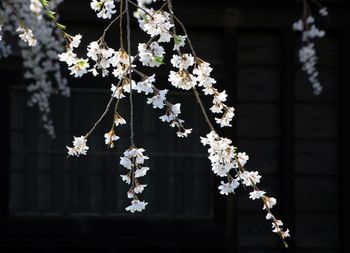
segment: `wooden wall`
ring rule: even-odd
[[[146,213],[139,215],[127,215],[123,209],[126,204],[125,187],[119,180],[118,156],[128,146],[128,138],[121,139],[116,152],[105,150],[102,135],[110,126],[111,114],[88,143],[91,148],[89,156],[78,159],[66,159],[65,146],[71,143],[73,135],[80,135],[88,129],[101,112],[107,101],[111,80],[84,78],[79,80],[71,79],[72,99],[53,98],[53,112],[58,138],[51,142],[40,125],[38,113],[25,105],[26,95],[21,77],[21,64],[17,55],[0,62],[0,73],[2,82],[1,103],[3,142],[1,146],[0,253],[40,252],[44,253],[181,252],[214,252],[263,253],[286,252],[279,241],[272,233],[259,204],[248,200],[248,192],[242,188],[234,197],[219,196],[217,189],[218,180],[211,175],[205,149],[199,143],[198,138],[208,132],[192,96],[181,92],[171,92],[171,101],[182,103],[187,126],[195,128],[192,139],[180,141],[165,124],[152,120],[161,114],[146,105],[144,97],[136,96],[137,120],[137,143],[146,149],[152,159],[150,163],[152,170],[145,180],[148,185],[144,197],[151,202]],[[324,1],[330,10],[332,22],[327,25],[327,37],[318,44],[320,77],[325,91],[319,96],[314,96],[297,61],[298,38],[291,30],[291,25],[301,12],[301,5],[293,1],[244,1],[174,1],[175,9],[188,27],[198,55],[212,63],[219,88],[228,90],[231,102],[236,108],[236,119],[233,130],[226,130],[222,133],[232,138],[239,148],[250,155],[249,169],[259,171],[263,176],[261,187],[279,199],[276,211],[291,230],[290,252],[326,253],[342,252],[342,246],[346,245],[346,208],[344,202],[347,198],[346,119],[349,62],[349,19],[347,14],[350,9],[348,1]],[[102,26],[97,23],[92,12],[83,1],[66,2],[61,9],[62,20],[69,25],[72,33],[82,32],[86,43],[99,37]],[[167,68],[159,71],[159,86],[167,87]],[[144,34],[136,32],[132,40],[145,40]],[[128,128],[120,128],[120,136],[128,136]],[[108,39],[112,45],[118,39],[111,34]],[[126,102],[122,109],[127,116],[128,107]]]

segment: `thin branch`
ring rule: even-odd
[[[195,96],[196,100],[200,107],[203,115],[207,124],[211,131],[216,132],[215,129],[212,124],[209,118],[202,101],[198,92],[196,88],[194,87],[192,87],[192,90]]]
[[[268,205],[266,200],[267,196],[264,195],[261,199],[264,206],[266,210],[270,215],[271,213],[272,222],[274,223],[276,227],[279,227],[278,222],[274,215],[272,213],[271,209]],[[247,171],[242,165],[236,157],[235,160],[237,162],[239,169],[239,174],[244,172]],[[251,187],[252,187],[254,191],[260,191],[255,182],[250,178],[248,179],[250,179]],[[281,231],[277,233],[279,236],[286,248],[288,248],[288,244],[283,237],[283,235]]]
[[[120,32],[120,48],[122,49],[124,48],[123,43],[123,25],[122,27],[123,19],[123,15],[122,17],[121,15],[119,24]],[[123,1],[120,1],[120,13],[123,13]]]
[[[106,33],[115,22],[120,18],[122,18],[122,17],[125,13],[125,11],[121,12],[116,18],[114,18],[104,30],[102,35],[101,38],[104,38],[106,34]]]
[[[132,79],[132,73],[131,68],[132,64],[131,59],[131,41],[130,22],[129,2],[130,1],[126,0],[125,5],[126,16],[127,22],[127,48],[129,59],[129,78],[130,90],[129,94],[130,108],[130,141],[132,149],[135,145],[134,140],[134,111],[133,98]]]
[[[197,58],[196,53],[192,44],[191,40],[183,23],[178,19],[176,15],[172,14],[174,18],[179,24],[181,27],[183,31],[186,36],[186,38],[188,42],[193,55],[196,60]],[[175,27],[175,24],[174,25]]]
[[[113,93],[108,103],[107,104],[105,109],[103,113],[100,117],[94,124],[93,126],[87,134],[84,135],[85,139],[87,139],[93,132],[100,123],[105,116],[108,112],[110,109],[112,103],[114,99],[114,95]],[[122,79],[118,82],[117,86],[118,88],[121,84],[123,79]]]
[[[148,13],[150,12],[148,11],[144,8],[142,7],[130,0],[127,0],[127,2],[131,4],[137,8],[141,10],[151,17],[152,18],[153,18],[152,14]]]
[[[206,111],[202,101],[198,92],[196,88],[192,86],[192,90],[196,99],[196,100],[200,107],[203,115],[207,124],[211,131],[216,132],[215,129],[212,124]],[[178,20],[174,14],[171,0],[167,0],[168,6],[170,13],[170,17],[172,24],[173,22],[173,27],[172,29],[174,34],[176,35],[176,26],[174,22],[174,18]],[[185,28],[182,23],[178,21],[179,24],[182,25],[182,29],[183,29],[186,35],[193,53],[193,54],[196,59],[196,55],[191,43],[190,45],[190,42],[189,37]],[[180,56],[182,55],[182,53],[180,49],[177,50]],[[191,78],[188,72],[186,71],[187,74],[189,78]]]

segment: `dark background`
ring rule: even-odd
[[[144,180],[148,185],[143,196],[149,204],[146,212],[134,216],[123,211],[127,204],[126,189],[119,176],[124,171],[118,166],[119,156],[128,146],[128,127],[119,128],[121,139],[115,151],[105,149],[103,135],[110,127],[112,115],[108,115],[89,142],[89,155],[78,159],[66,158],[65,146],[71,144],[72,136],[79,136],[86,132],[101,113],[109,97],[110,80],[95,78],[70,79],[72,94],[71,100],[57,97],[52,100],[57,139],[51,140],[41,126],[37,111],[26,106],[27,97],[19,52],[8,59],[0,61],[1,105],[0,236],[0,253],[42,253],[207,252],[272,253],[276,252],[321,253],[346,252],[348,210],[345,205],[347,199],[348,157],[346,146],[347,126],[346,121],[349,89],[350,25],[350,2],[344,0],[321,1],[329,7],[331,22],[320,22],[327,31],[327,36],[317,43],[320,78],[324,90],[320,96],[314,96],[297,61],[298,37],[291,29],[292,22],[301,16],[301,1],[244,0],[240,1],[174,1],[175,10],[187,26],[197,52],[198,56],[212,63],[219,88],[227,90],[231,104],[236,106],[236,120],[233,128],[221,132],[232,139],[241,151],[245,151],[251,156],[247,168],[259,171],[263,176],[261,187],[280,201],[274,211],[291,230],[290,248],[286,251],[276,236],[270,232],[270,225],[265,219],[260,203],[248,200],[248,191],[241,188],[235,196],[226,197],[219,194],[217,188],[219,180],[212,175],[206,153],[199,140],[208,130],[192,95],[177,91],[171,92],[171,101],[182,103],[183,116],[188,126],[195,129],[190,139],[177,139],[173,130],[156,119],[162,114],[146,105],[144,96],[136,96],[136,144],[145,148],[150,158],[150,172]],[[67,1],[59,8],[62,19],[71,34],[82,33],[84,37],[83,46],[99,37],[106,23],[101,24],[89,7],[89,1]],[[168,68],[162,67],[157,70],[159,88],[169,88],[167,81]],[[112,31],[107,38],[110,46],[118,48],[118,32]],[[134,28],[132,41],[146,41],[146,35]],[[128,104],[126,99],[122,105],[123,116],[127,117]],[[204,98],[207,106],[211,102]]]

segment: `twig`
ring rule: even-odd
[[[122,18],[122,17],[125,13],[125,11],[121,12],[116,18],[114,18],[104,30],[102,35],[101,38],[104,38],[106,34],[106,33],[115,22],[120,18]]]
[[[113,93],[108,103],[107,104],[105,109],[103,113],[100,117],[94,124],[93,126],[87,134],[84,135],[85,139],[87,139],[89,137],[99,124],[108,112],[112,103],[113,99],[114,101],[114,96],[113,96],[114,94]],[[118,82],[117,87],[119,87],[122,82],[123,79],[122,79]]]
[[[192,90],[196,99],[196,100],[200,107],[203,115],[207,124],[211,131],[216,132],[209,118],[202,101],[198,92],[196,88],[192,86]],[[167,0],[168,6],[170,13],[171,22],[173,23],[173,27],[172,29],[174,34],[176,35],[176,27],[174,21],[175,17],[178,20],[174,14],[171,0]],[[186,30],[181,22],[177,21],[181,26],[182,24],[182,29],[183,29],[186,35],[193,53],[193,54],[196,59],[196,55],[194,50],[191,44]],[[180,49],[177,50],[180,56],[182,55],[182,53]],[[191,78],[188,72],[186,71],[187,74],[189,78]]]
[[[123,28],[122,24],[123,22],[123,18],[121,15],[119,24],[120,32],[120,48],[123,49],[124,49],[123,42]],[[123,13],[123,1],[120,1],[120,13]]]
[[[133,98],[132,79],[132,73],[131,68],[132,64],[131,59],[131,41],[130,22],[129,3],[129,2],[130,1],[126,0],[125,5],[126,16],[127,22],[127,48],[129,59],[129,80],[130,90],[129,94],[130,108],[130,140],[131,146],[133,149],[135,145],[134,140],[134,111]]]
[[[178,19],[176,15],[172,14],[175,20],[178,22],[186,36],[188,42],[193,55],[196,60],[197,58],[196,53],[192,44],[191,40],[183,23]]]

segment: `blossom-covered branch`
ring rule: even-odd
[[[81,37],[72,36],[66,52],[60,55],[60,59],[67,63],[72,75],[79,77],[86,74],[91,73],[95,76],[100,75],[104,76],[112,75],[120,81],[116,86],[112,85],[112,96],[109,101],[104,112],[91,129],[85,136],[74,137],[73,147],[67,147],[69,154],[75,156],[86,155],[88,148],[85,142],[110,109],[112,102],[116,97],[115,110],[111,129],[104,135],[107,147],[114,148],[114,142],[121,138],[115,134],[115,127],[126,123],[125,119],[118,113],[118,107],[127,92],[129,93],[130,127],[130,147],[125,150],[124,156],[120,158],[120,165],[127,170],[126,174],[121,175],[123,181],[131,186],[126,196],[131,199],[131,205],[125,208],[129,212],[143,211],[148,203],[140,200],[139,195],[147,185],[141,183],[139,178],[146,175],[149,168],[142,164],[150,158],[144,154],[145,149],[136,147],[133,122],[134,114],[133,92],[142,93],[147,96],[147,104],[151,104],[154,109],[164,109],[166,113],[158,118],[163,121],[169,123],[171,127],[177,127],[177,137],[188,137],[193,129],[186,129],[183,125],[183,120],[179,118],[181,104],[171,104],[166,97],[168,89],[159,90],[156,86],[156,74],[147,76],[137,67],[137,63],[149,68],[157,68],[166,63],[166,52],[162,44],[173,42],[173,53],[170,62],[175,69],[170,71],[168,78],[170,85],[178,89],[192,91],[208,126],[210,131],[205,137],[201,137],[202,145],[208,145],[209,157],[214,174],[223,178],[221,184],[218,188],[221,194],[227,195],[234,192],[239,185],[252,188],[249,196],[252,200],[260,199],[267,214],[266,219],[271,221],[273,232],[277,233],[286,245],[285,238],[289,236],[289,229],[282,229],[283,223],[273,215],[271,209],[276,203],[276,199],[267,195],[265,191],[259,189],[257,185],[261,178],[257,171],[248,172],[244,167],[250,156],[243,152],[238,152],[230,139],[222,137],[217,133],[198,92],[197,87],[201,88],[203,94],[211,97],[212,104],[209,110],[214,114],[219,116],[214,117],[215,123],[221,127],[232,127],[232,122],[234,115],[234,108],[227,104],[227,94],[225,90],[219,91],[215,86],[216,80],[211,77],[212,68],[209,63],[198,57],[184,25],[174,13],[171,0],[167,0],[159,9],[155,10],[149,7],[150,1],[140,1],[136,3],[131,0],[120,0],[119,15],[111,21],[107,28],[119,19],[120,35],[120,43],[118,51],[108,46],[105,37],[106,29],[99,39],[89,44],[87,58],[79,58],[73,51],[79,44]],[[130,6],[137,8],[134,14],[138,21],[140,28],[152,38],[146,43],[138,43],[138,52],[133,58],[131,55]],[[110,19],[117,13],[114,0],[93,0],[90,5],[100,19]],[[126,27],[127,52],[125,50],[123,44],[123,27]],[[177,34],[177,24],[181,29],[183,34]],[[125,14],[126,24],[123,25],[122,19]],[[135,73],[141,80],[136,81]],[[190,53],[185,51],[188,45]]]
[[[322,86],[319,80],[319,73],[317,69],[318,58],[316,52],[315,45],[314,41],[318,38],[321,38],[325,36],[325,31],[324,31],[316,27],[316,18],[313,14],[309,0],[303,0],[303,7],[302,18],[297,21],[293,24],[293,30],[301,33],[301,41],[302,45],[299,51],[299,60],[302,65],[302,70],[307,74],[309,82],[312,84],[313,91],[316,95],[320,94],[322,90]],[[327,8],[320,5],[317,0],[313,0],[312,3],[314,3],[318,9],[318,17],[328,17],[328,12]]]
[[[70,90],[67,84],[67,80],[62,76],[61,69],[57,56],[63,49],[63,38],[60,34],[59,29],[63,29],[63,25],[52,23],[43,13],[47,13],[43,6],[39,0],[15,0],[5,0],[0,2],[0,58],[9,56],[10,52],[10,47],[5,43],[6,33],[17,34],[20,40],[19,43],[23,60],[24,72],[24,77],[28,82],[27,90],[30,94],[28,105],[33,106],[37,106],[41,114],[41,119],[45,128],[51,137],[55,137],[54,125],[51,115],[50,99],[52,95],[57,94],[67,97],[70,97]],[[55,10],[62,0],[52,0],[46,7]]]

